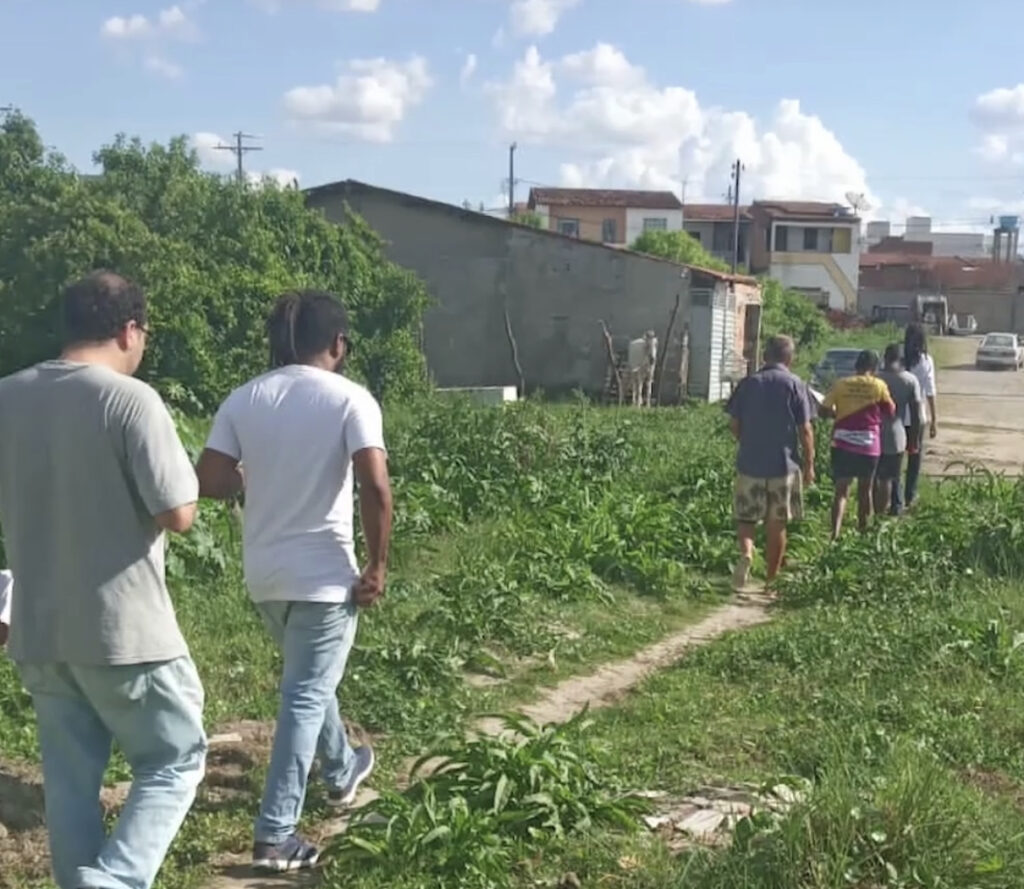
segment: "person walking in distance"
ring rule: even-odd
[[[356,633],[358,607],[374,606],[384,592],[391,519],[391,497],[380,407],[367,390],[339,374],[350,350],[347,315],[343,304],[330,293],[303,291],[281,296],[268,319],[272,370],[235,390],[220,407],[197,467],[201,496],[228,500],[244,492],[243,551],[246,584],[268,630],[284,652],[281,700],[265,789],[254,832],[253,865],[257,870],[282,872],[314,867],[320,852],[296,833],[315,756],[319,753],[329,806],[349,806],[375,765],[370,746],[351,747],[340,715],[336,695]],[[353,529],[353,482],[357,483],[368,562],[360,573],[356,560]]]
[[[837,539],[840,534],[850,489],[855,479],[858,486],[858,527],[861,532],[866,532],[873,509],[874,481],[881,452],[881,434],[883,421],[895,415],[895,407],[885,383],[876,376],[879,364],[878,354],[871,350],[860,352],[855,365],[856,375],[837,380],[823,401],[820,412],[835,417],[831,456],[831,464],[835,490],[832,513],[832,540]]]
[[[764,356],[765,364],[758,372],[742,380],[727,404],[732,433],[739,443],[734,500],[739,549],[739,557],[733,579],[734,589],[741,590],[748,584],[757,525],[763,521],[766,527],[767,582],[771,583],[780,571],[786,551],[788,522],[803,518],[802,488],[814,482],[814,438],[811,424],[812,412],[806,384],[790,371],[795,351],[792,338],[777,335],[767,342]]]
[[[905,453],[913,455],[919,452],[922,425],[923,399],[919,382],[915,376],[902,368],[900,361],[901,349],[899,343],[887,347],[883,360],[883,368],[878,375],[879,379],[886,384],[895,406],[895,414],[882,423],[882,449],[876,476],[874,499],[874,511],[880,515],[890,510],[893,486],[898,487]],[[903,425],[909,417],[909,426]]]
[[[197,480],[168,411],[154,389],[132,377],[140,365],[148,336],[146,299],[138,286],[113,273],[101,270],[69,286],[62,296],[65,347],[61,356],[0,380],[0,513],[7,556],[16,583],[8,649],[34,702],[41,750],[46,814],[54,876],[61,889],[149,889],[191,804],[204,772],[207,742],[202,723],[203,689],[178,626],[164,579],[165,532],[187,532],[196,516]],[[98,796],[114,742],[132,768],[133,782],[120,816],[108,838]]]
[[[904,337],[903,367],[915,376],[919,383],[923,397],[922,423],[927,425],[930,438],[934,439],[938,434],[936,400],[937,393],[935,364],[929,353],[926,333],[922,324],[914,323],[907,326]],[[916,500],[924,448],[922,434],[918,448],[908,450],[905,487],[902,491],[899,478],[893,486],[890,508],[893,514],[898,515],[906,508],[911,508]],[[910,416],[904,418],[905,425],[910,428]]]

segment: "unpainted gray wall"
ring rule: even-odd
[[[950,312],[962,317],[972,313],[977,319],[980,333],[998,331],[1024,333],[1024,294],[999,291],[952,290],[945,293]],[[912,306],[919,290],[882,290],[861,288],[858,294],[858,312],[865,317],[870,317],[873,306],[892,305]]]
[[[679,295],[680,306],[665,367],[661,401],[675,400],[678,393],[678,338],[690,312],[681,266],[505,223],[473,212],[376,189],[351,188],[346,192],[313,191],[308,200],[334,222],[343,222],[345,202],[384,238],[388,258],[421,276],[435,302],[424,319],[424,349],[430,370],[438,386],[518,385],[505,327],[506,307],[517,344],[527,388],[559,393],[578,388],[595,395],[604,391],[607,372],[607,352],[599,321],[605,320],[617,347],[653,328],[663,350],[669,318]]]

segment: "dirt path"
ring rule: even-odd
[[[944,338],[936,342],[934,348],[940,364],[937,376],[939,437],[928,443],[924,466],[925,472],[931,475],[958,473],[963,469],[950,469],[949,465],[960,461],[982,465],[993,471],[1010,475],[1020,475],[1024,458],[1020,449],[1024,441],[1024,372],[976,370],[974,363],[979,339],[972,338]]]
[[[716,609],[702,620],[642,650],[629,659],[604,665],[591,674],[570,678],[547,690],[534,702],[519,708],[519,712],[542,724],[565,721],[585,706],[594,709],[610,705],[650,675],[677,662],[691,649],[708,643],[726,633],[764,623],[769,619],[768,600],[758,595],[746,595]],[[205,889],[292,889],[316,882],[316,873],[281,876],[254,875],[250,870],[248,856],[233,856],[222,860],[216,875],[206,883]],[[337,819],[320,825],[312,838],[321,842],[344,831],[348,819]],[[477,730],[496,735],[503,729],[499,721],[483,720],[476,725]],[[357,805],[365,805],[377,796],[371,790],[362,794]]]

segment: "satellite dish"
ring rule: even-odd
[[[845,195],[846,200],[857,214],[863,211],[869,211],[871,207],[864,193],[859,193],[848,191]]]

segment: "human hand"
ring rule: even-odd
[[[813,464],[809,464],[803,468],[803,482],[805,487],[812,486],[815,482],[815,470]]]
[[[930,425],[929,436],[933,439],[937,437],[937,424],[933,421]]]
[[[384,594],[386,577],[386,569],[382,566],[368,566],[363,572],[353,590],[353,600],[358,607],[364,608],[373,607]]]

